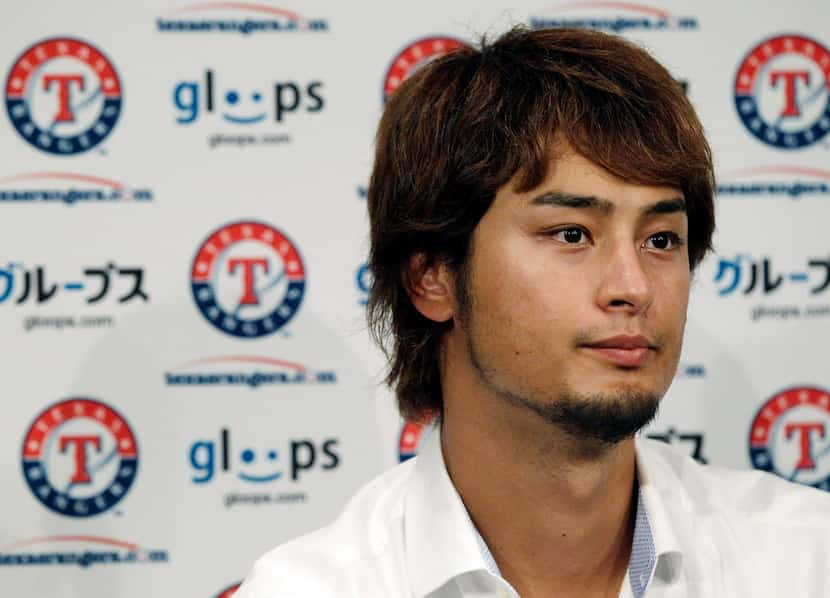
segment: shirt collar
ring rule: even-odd
[[[470,520],[462,501],[450,479],[445,466],[441,449],[439,428],[432,430],[419,451],[406,497],[404,527],[407,565],[414,595],[419,598],[426,596],[461,574],[487,569],[476,541],[475,534],[469,532]]]
[[[628,578],[633,596],[639,598],[643,596],[655,570],[658,560],[662,555],[658,553],[650,520],[644,504],[642,491],[638,488],[634,530],[628,568]]]
[[[650,523],[657,555],[657,560],[652,577],[666,584],[674,583],[682,576],[691,579],[700,579],[703,575],[703,564],[698,533],[695,529],[696,514],[692,501],[676,469],[669,466],[654,447],[659,444],[663,449],[662,442],[639,438],[635,441],[637,469],[641,500]]]
[[[426,596],[459,575],[474,571],[484,571],[499,577],[498,568],[486,544],[473,524],[463,503],[449,477],[443,458],[440,441],[440,427],[432,430],[419,451],[405,505],[405,528],[407,563],[416,598]],[[639,489],[632,552],[628,570],[633,596],[641,596],[654,578],[665,584],[675,583],[680,577],[684,567],[691,568],[691,577],[697,577],[695,562],[685,558],[681,546],[681,537],[693,538],[689,515],[684,508],[689,498],[678,494],[679,482],[673,483],[676,474],[654,457],[646,441],[637,439],[635,445]]]

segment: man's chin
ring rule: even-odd
[[[561,393],[555,401],[543,403],[529,402],[524,404],[546,421],[577,439],[594,444],[607,446],[614,445],[633,436],[651,422],[656,416],[662,394],[631,384],[620,384],[612,387],[590,392],[568,390]]]

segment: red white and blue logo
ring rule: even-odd
[[[830,491],[830,392],[815,387],[795,387],[778,393],[761,406],[753,421],[750,431],[750,460],[755,468],[774,473],[788,480]]]
[[[830,130],[830,51],[819,42],[801,35],[780,35],[761,42],[750,51],[739,66],[734,85],[735,103],[740,119],[753,136],[767,144],[780,149],[795,149],[809,146],[821,140]]]
[[[217,594],[215,598],[231,598],[241,586],[241,582],[238,582],[226,588],[218,594]]]
[[[38,42],[26,50],[15,62],[8,76],[5,88],[7,110],[12,123],[20,135],[37,149],[59,155],[72,155],[87,151],[97,146],[109,135],[118,120],[122,106],[122,86],[113,64],[102,52],[87,42],[71,38],[57,37]]]
[[[422,422],[406,421],[402,428],[399,439],[399,462],[402,463],[417,455],[423,440],[427,437],[432,430],[433,420],[426,422]]]
[[[131,187],[122,182],[104,177],[78,173],[49,171],[47,172],[33,172],[0,177],[0,204],[34,205],[47,204],[61,204],[67,206],[97,204],[130,203],[143,204],[150,203],[155,199],[152,189]]]
[[[698,19],[693,16],[677,16],[662,8],[638,3],[613,1],[588,1],[564,2],[550,6],[529,18],[529,26],[534,29],[542,29],[562,27],[588,28],[622,34],[629,30],[642,31],[682,31],[697,30],[699,26]]]
[[[318,18],[306,18],[295,12],[264,3],[244,2],[220,2],[200,2],[186,5],[174,10],[166,18],[158,18],[156,22],[158,31],[168,33],[208,33],[249,35],[259,33],[278,33],[309,32],[324,33],[329,31],[329,20]]]
[[[21,540],[0,548],[0,567],[9,566],[78,566],[82,568],[105,565],[148,564],[166,564],[170,561],[169,553],[165,550],[143,548],[136,543],[112,538],[84,535],[57,535]]]
[[[383,94],[384,101],[410,76],[423,66],[432,60],[449,52],[462,47],[469,48],[469,45],[457,39],[446,36],[431,36],[414,41],[401,50],[392,61],[384,77]]]
[[[288,385],[333,384],[337,382],[337,373],[331,370],[317,370],[300,363],[287,360],[255,355],[228,355],[198,359],[179,365],[174,371],[165,373],[165,382],[167,386],[203,388],[213,386],[224,386],[247,387],[251,389]]]
[[[731,197],[782,197],[797,200],[805,197],[830,196],[830,170],[826,170],[796,165],[774,165],[750,167],[719,174],[717,190],[718,196],[722,198]]]
[[[24,477],[35,497],[48,508],[59,514],[74,517],[90,517],[111,509],[128,493],[136,477],[138,462],[138,450],[135,436],[126,420],[110,406],[96,400],[85,398],[72,398],[52,405],[39,414],[25,435],[22,452]]]
[[[198,249],[192,268],[192,292],[198,308],[208,321],[222,332],[241,338],[259,338],[274,333],[295,316],[303,297],[306,283],[305,268],[297,248],[284,233],[267,224],[251,221],[243,221],[226,225],[212,233]]]

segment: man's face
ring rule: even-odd
[[[634,433],[654,416],[659,401],[670,385],[679,359],[691,280],[686,243],[688,226],[682,193],[676,188],[633,184],[622,181],[570,149],[557,156],[544,182],[530,191],[517,194],[510,183],[501,188],[474,233],[466,272],[461,276],[460,313],[453,335],[462,341],[479,380],[490,391],[512,403],[529,408],[578,436],[587,435],[605,442],[615,442]]]

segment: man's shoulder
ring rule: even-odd
[[[653,442],[641,444],[640,455],[649,466],[645,498],[649,516],[655,515],[655,537],[671,549],[679,551],[687,577],[702,586],[701,596],[825,596],[830,583],[830,495],[814,488],[788,481],[763,471],[730,469],[714,465],[703,465],[666,444]]]
[[[275,547],[258,560],[235,597],[242,598],[303,598],[308,596],[331,598],[351,595],[348,588],[356,586],[371,587],[373,581],[365,577],[394,566],[402,558],[403,530],[403,518],[406,490],[416,459],[412,459],[382,473],[363,486],[348,502],[335,521],[324,527]]]
[[[830,495],[826,492],[801,484],[788,481],[770,473],[758,470],[742,470],[712,465],[703,465],[669,445],[658,441],[643,439],[638,441],[641,451],[651,464],[651,475],[661,478],[651,480],[663,494],[676,496],[686,503],[686,510],[709,516],[736,517],[759,523],[780,524],[790,527],[820,527],[830,531]]]

